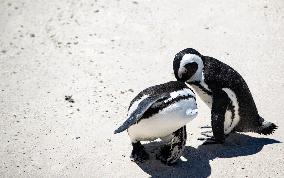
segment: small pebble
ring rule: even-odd
[[[73,98],[72,99],[72,95],[68,96],[69,95],[65,95],[65,100],[71,103],[74,103],[75,102]]]

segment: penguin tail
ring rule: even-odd
[[[269,135],[274,133],[274,131],[279,127],[273,123],[264,121],[260,127],[258,129],[257,133],[265,135]]]

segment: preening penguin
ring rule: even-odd
[[[175,162],[180,158],[186,142],[186,124],[197,116],[197,107],[195,95],[194,93],[185,83],[177,81],[172,81],[170,82],[150,87],[140,92],[131,102],[128,111],[128,118],[114,133],[119,133],[127,129],[133,148],[131,158],[135,161],[143,161],[149,157],[140,141],[151,141],[159,138],[166,143],[162,148],[157,158],[167,164],[171,164]]]
[[[255,132],[261,134],[272,134],[277,127],[276,125],[270,122],[266,122],[259,114],[250,91],[245,81],[239,73],[229,66],[218,60],[208,56],[204,56],[194,49],[190,48],[187,48],[176,54],[173,63],[173,68],[175,76],[178,81],[186,82],[191,85],[201,98],[211,109],[211,122],[214,138],[212,138],[213,143],[223,143],[225,139],[225,136],[234,130],[241,132]]]

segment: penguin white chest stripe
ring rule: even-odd
[[[225,114],[224,131],[225,134],[227,134],[231,132],[235,126],[239,123],[240,119],[239,112],[239,104],[236,95],[231,89],[227,88],[222,88],[223,91],[226,92],[232,103],[231,102],[231,107],[233,107],[232,109],[228,108]]]
[[[173,92],[170,93],[170,97],[162,102],[167,103],[169,103],[173,101],[173,100],[177,100],[181,98],[182,96],[183,98],[194,97],[195,99],[195,95],[194,93],[191,89],[185,88],[187,89],[180,90]],[[153,105],[152,106],[152,107],[156,107],[160,104],[162,103],[157,103]]]
[[[170,93],[171,98],[175,98],[179,96],[186,96],[190,95],[194,97],[195,97],[195,95],[191,89],[187,88],[185,88],[185,89],[173,92]]]

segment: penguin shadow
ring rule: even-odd
[[[218,158],[229,158],[241,156],[246,156],[255,154],[261,151],[264,146],[269,144],[280,143],[279,141],[273,139],[265,138],[258,138],[238,133],[231,133],[224,144],[201,145],[196,148],[187,145],[182,156],[186,159],[180,160],[175,164],[171,166],[168,166],[155,159],[155,155],[158,151],[158,149],[162,146],[162,142],[152,142],[144,145],[148,153],[150,153],[150,159],[142,163],[136,163],[141,169],[152,177],[207,177],[211,175],[211,169],[209,161]]]

